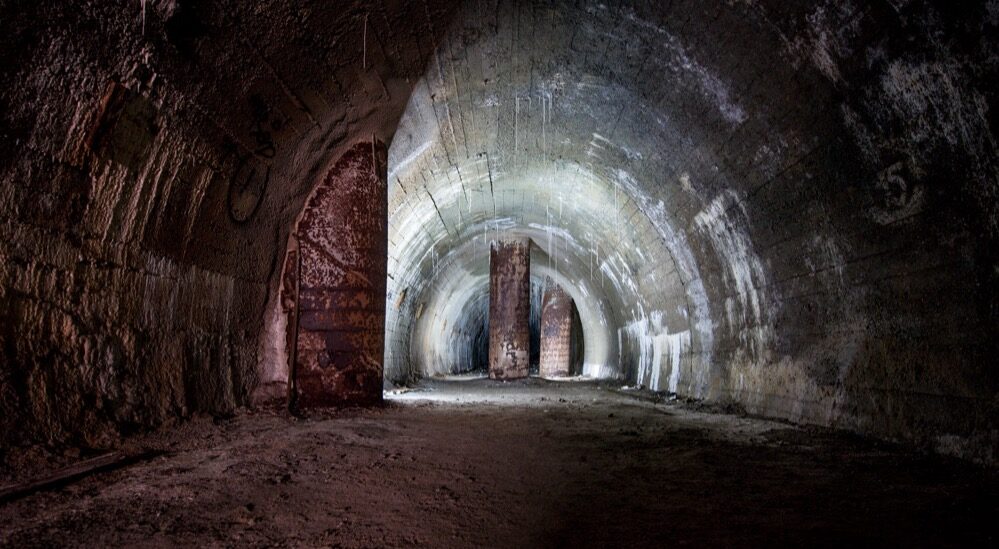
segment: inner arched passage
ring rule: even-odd
[[[621,352],[631,336],[682,334],[682,350],[666,368],[680,368],[680,355],[689,362],[691,354],[689,308],[681,273],[652,223],[620,185],[611,183],[576,165],[553,165],[515,183],[504,177],[493,179],[492,193],[489,188],[490,168],[483,167],[477,176],[463,176],[464,185],[446,185],[409,192],[396,170],[397,184],[390,191],[390,275],[386,371],[388,376],[429,375],[462,371],[461,361],[449,350],[458,340],[473,337],[476,327],[465,322],[479,317],[463,313],[471,302],[481,303],[488,291],[489,246],[503,236],[527,236],[532,242],[532,276],[539,280],[549,277],[565,288],[578,306],[584,337],[582,374],[594,377],[648,376],[648,383],[657,380],[648,369],[655,359],[650,348]],[[642,290],[652,294],[658,289],[656,302],[641,297]],[[549,182],[560,180],[561,191]],[[498,184],[511,186],[497,192]],[[390,167],[395,151],[390,152]]]
[[[708,12],[697,2],[603,4],[557,1],[495,3],[458,18],[416,86],[389,153],[389,295],[397,305],[387,311],[386,375],[396,379],[425,375],[451,363],[439,328],[464,322],[451,298],[482,282],[488,243],[507,234],[529,237],[540,257],[531,257],[535,272],[546,266],[573,295],[585,329],[584,374],[629,380],[656,389],[741,404],[752,412],[906,436],[936,430],[945,415],[964,427],[994,392],[965,383],[980,361],[960,339],[966,295],[944,305],[934,289],[966,286],[954,265],[970,266],[967,258],[946,235],[928,245],[922,222],[942,236],[952,233],[945,216],[927,218],[935,180],[950,180],[950,168],[932,161],[964,146],[978,162],[977,140],[957,136],[987,135],[980,112],[945,115],[961,95],[981,97],[959,72],[925,61],[947,54],[929,47],[925,58],[883,56],[888,50],[874,49],[846,61],[850,47],[828,49],[826,35],[856,41],[879,32],[878,17],[891,22],[900,44],[913,33],[886,2],[862,25],[852,11],[739,3]],[[989,187],[992,179],[968,172],[969,188]],[[916,350],[915,333],[942,344]],[[952,137],[949,144],[922,137],[928,130]],[[939,306],[922,310],[911,293]],[[941,198],[937,206],[950,213],[957,203]],[[791,13],[806,27],[784,28]],[[918,372],[908,366],[914,361],[932,365]],[[842,90],[864,90],[844,101]]]
[[[527,236],[533,244],[532,276],[551,276],[569,292],[577,306],[584,332],[583,375],[632,379],[658,390],[678,391],[682,379],[687,393],[705,394],[716,328],[689,233],[694,221],[683,211],[701,198],[687,173],[678,178],[672,161],[697,149],[688,131],[639,90],[607,75],[607,67],[572,52],[573,45],[560,39],[532,48],[509,40],[505,8],[499,8],[495,27],[488,20],[462,21],[451,38],[469,46],[459,56],[438,52],[422,82],[418,82],[389,153],[389,309],[387,313],[386,375],[394,379],[461,371],[464,360],[452,347],[474,335],[461,312],[473,291],[481,296],[488,277],[489,244],[507,236]],[[752,288],[742,285],[730,297],[734,329],[744,329],[743,315],[751,314]],[[582,37],[597,39],[597,29],[576,25],[570,16],[553,15],[553,24],[572,28]],[[530,59],[531,72],[516,66],[490,64],[488,58]],[[706,231],[727,222],[727,210],[717,219],[705,220]]]

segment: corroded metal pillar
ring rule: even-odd
[[[573,314],[574,302],[561,286],[549,278],[546,282],[546,286],[542,305],[540,335],[540,358],[539,375],[544,378],[567,377],[571,374],[571,354]]]
[[[356,144],[342,156],[310,199],[298,224],[299,264],[297,314],[293,352],[292,396],[294,408],[303,408],[373,404],[382,401],[384,332],[387,254],[387,198],[385,146],[377,142]]]
[[[530,345],[529,319],[530,313],[530,240],[526,238],[508,238],[492,243],[490,259],[489,361],[489,376],[493,379],[513,379],[527,377],[529,373]]]

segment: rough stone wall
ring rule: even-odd
[[[294,348],[291,376],[293,390],[292,407],[298,409],[333,406],[374,404],[382,401],[387,240],[385,150],[383,143],[356,144],[341,157],[308,201],[296,228],[297,251],[295,312],[290,323]]]
[[[70,442],[94,446],[109,445],[119,434],[198,411],[228,413],[241,403],[254,380],[257,317],[267,295],[266,280],[272,260],[249,241],[230,212],[228,189],[240,162],[220,134],[202,130],[205,121],[189,110],[187,97],[158,80],[148,52],[136,35],[132,21],[111,13],[75,13],[67,6],[57,6],[47,15],[30,11],[4,15],[7,55],[23,56],[5,72],[3,96],[2,213],[3,226],[1,307],[0,426],[4,441]],[[92,41],[83,40],[69,22],[51,22],[61,17],[91,27]],[[246,254],[241,273],[222,267],[236,253]],[[119,30],[128,38],[103,45],[96,40]],[[232,237],[232,251],[215,255],[225,237]],[[15,21],[27,27],[9,29]]]
[[[528,376],[530,367],[530,329],[529,325],[531,288],[530,279],[530,240],[505,237],[491,244],[490,257],[489,347],[489,376],[493,379],[514,379]]]
[[[279,307],[277,291],[288,234],[313,187],[349,143],[374,136],[388,142],[413,86],[413,77],[422,73],[453,2],[390,3],[344,2],[307,4],[295,1],[250,2],[165,0],[84,0],[77,2],[3,2],[0,6],[0,415],[0,439],[6,444],[41,442],[105,446],[123,434],[198,412],[225,414],[244,404],[251,389],[281,366],[268,333],[283,341],[286,331],[273,328],[266,302]]]

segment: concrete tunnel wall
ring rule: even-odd
[[[0,23],[0,215],[5,229],[0,248],[0,432],[5,441],[104,444],[124,434],[198,412],[227,413],[247,402],[263,380],[275,381],[287,359],[278,290],[289,233],[309,193],[348,145],[375,137],[391,144],[389,155],[389,267],[385,371],[396,380],[437,371],[452,363],[428,324],[473,322],[450,297],[472,296],[488,241],[505,231],[528,235],[535,245],[533,261],[572,293],[584,324],[586,373],[741,406],[748,411],[912,441],[976,459],[993,460],[996,443],[999,205],[995,132],[999,4],[908,0],[788,2],[655,1],[414,2],[261,3],[114,0],[45,5],[8,3]]]
[[[531,233],[532,242],[553,262],[587,322],[587,374],[612,377],[687,396],[737,404],[756,413],[924,442],[938,449],[990,459],[995,443],[996,228],[995,97],[984,76],[995,76],[996,2],[958,8],[931,2],[821,2],[791,7],[785,3],[624,2],[472,2],[453,24],[413,94],[390,151],[390,273],[386,373],[399,378],[452,371],[462,361],[441,341],[463,330],[462,301],[485,273],[487,243],[507,233]],[[589,345],[592,333],[608,343],[595,355]]]

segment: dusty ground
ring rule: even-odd
[[[384,409],[345,412],[301,421],[278,413],[244,414],[226,422],[192,421],[181,428],[132,440],[133,445],[166,449],[171,454],[121,470],[92,477],[59,491],[36,494],[0,507],[0,545],[13,547],[52,546],[135,546],[550,547],[731,546],[790,545],[995,546],[999,525],[999,484],[994,474],[954,462],[919,456],[822,430],[807,430],[767,421],[701,412],[684,405],[651,402],[592,384],[531,382],[506,384],[483,381],[434,383],[425,389],[394,396]]]

